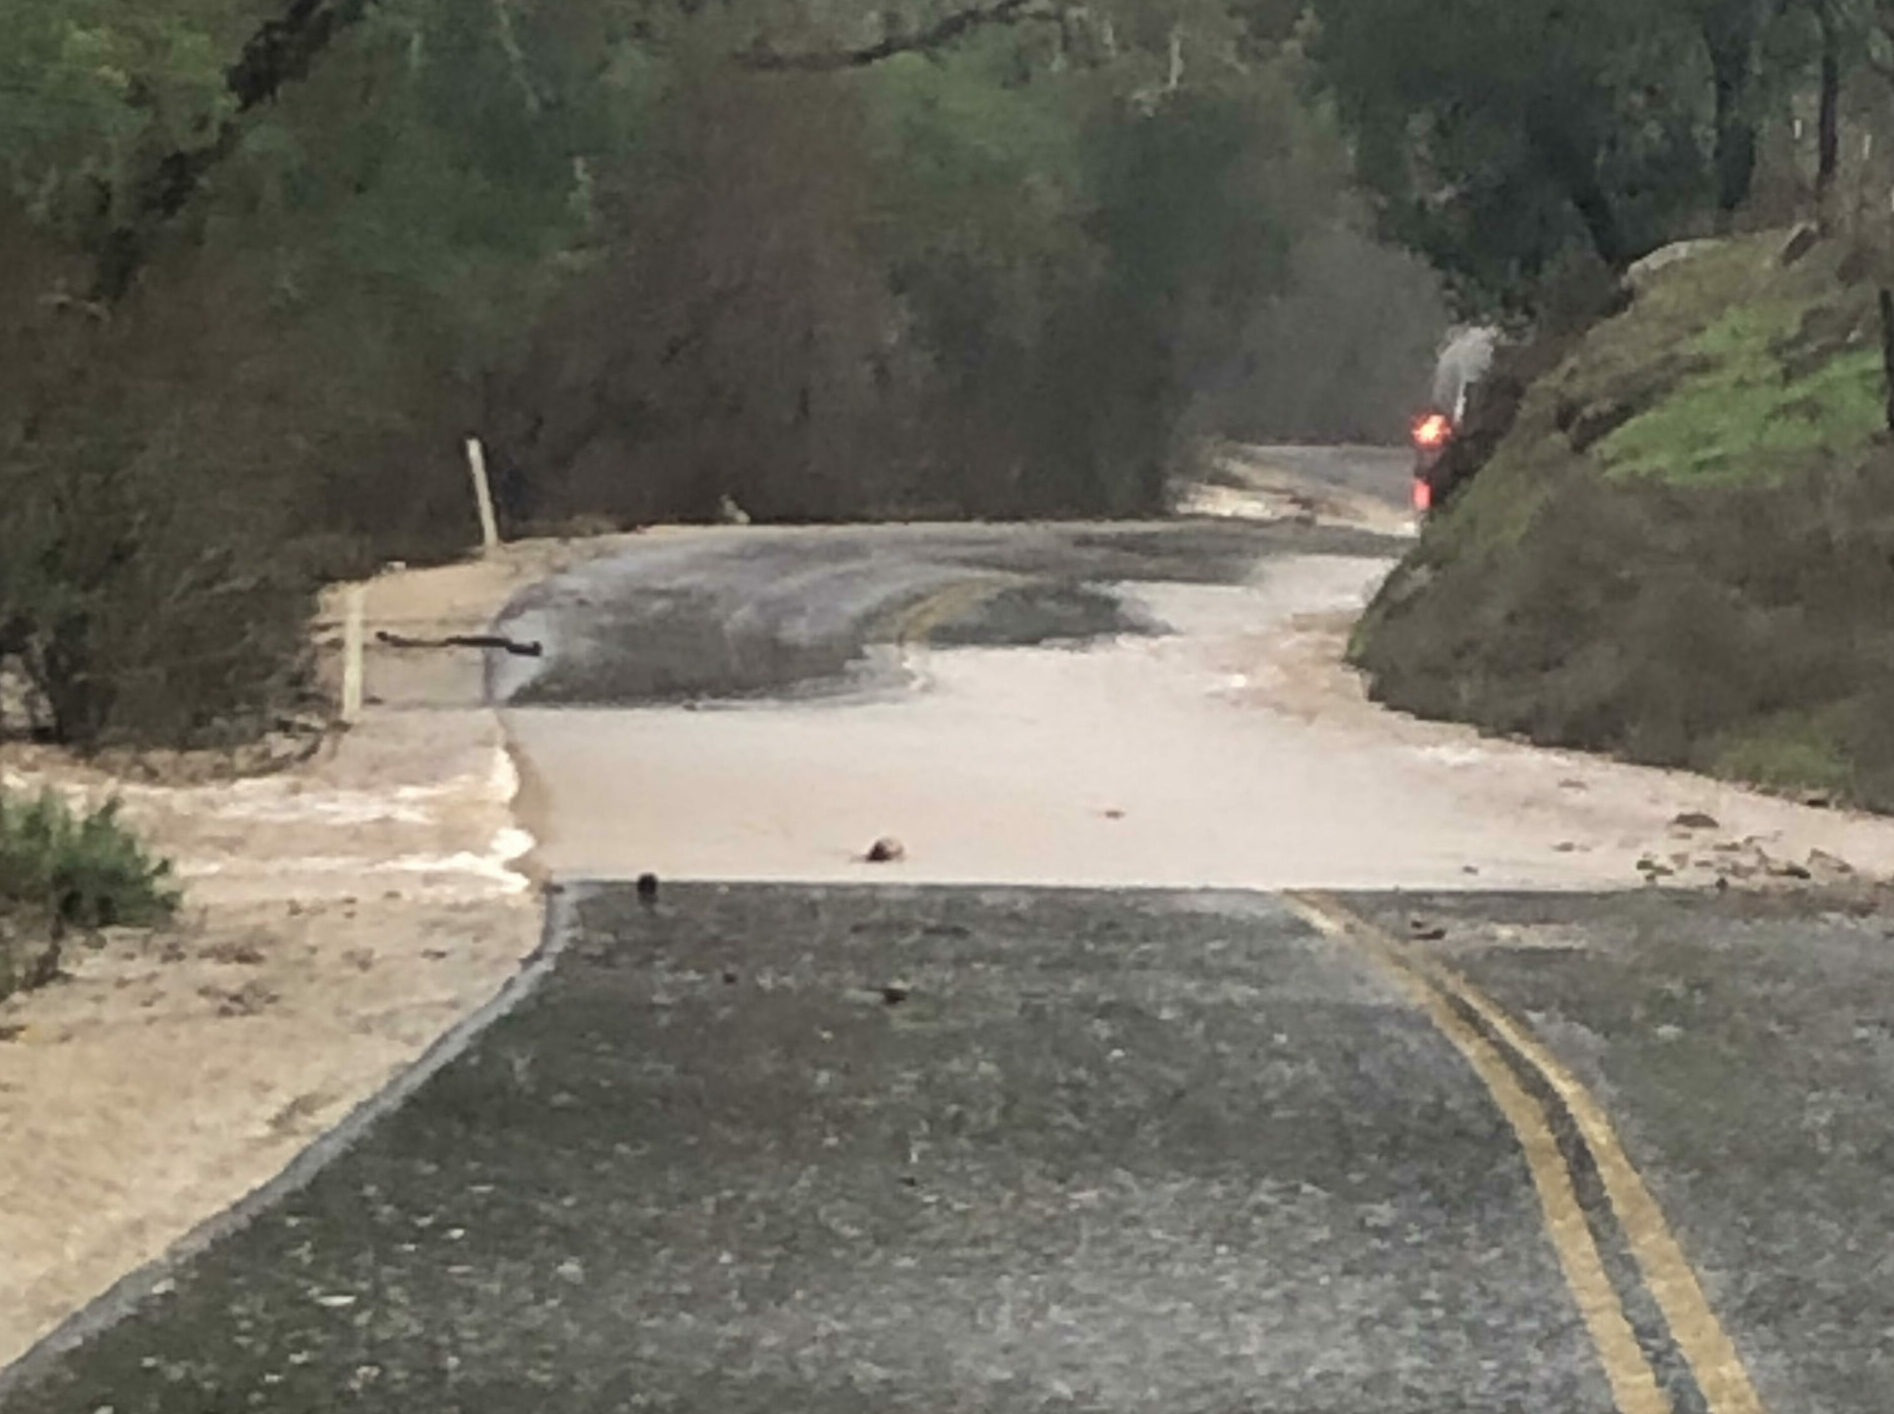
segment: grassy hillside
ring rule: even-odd
[[[1886,441],[1876,294],[1859,258],[1831,241],[1785,266],[1781,234],[1719,243],[1647,275],[1627,310],[1590,330],[1557,367],[1528,387],[1516,421],[1479,477],[1389,581],[1362,622],[1351,651],[1377,700],[1423,715],[1468,720],[1489,730],[1894,810],[1894,450]]]

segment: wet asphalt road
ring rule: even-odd
[[[1409,502],[1413,464],[1413,451],[1405,446],[1394,448],[1350,446],[1254,446],[1240,449],[1236,460],[1239,477],[1244,468],[1285,472],[1310,489],[1352,492],[1392,506],[1406,508]]]
[[[649,539],[635,553],[603,560],[550,580],[515,599],[499,622],[506,633],[547,646],[544,660],[502,659],[492,663],[494,698],[520,706],[635,706],[868,692],[898,688],[901,675],[874,652],[905,636],[909,617],[962,587],[980,592],[961,612],[930,615],[925,637],[936,646],[1022,646],[1164,630],[1113,593],[1114,586],[1143,581],[1206,584],[1241,584],[1267,558],[1289,554],[1398,558],[1404,543],[1350,528],[1182,519],[1169,523],[750,528],[735,534]]]
[[[1277,1411],[1607,1410],[1610,1401],[1543,1236],[1516,1146],[1469,1072],[1384,978],[1273,903],[1252,897],[706,888],[670,890],[654,912],[621,888],[584,897],[570,948],[543,988],[308,1187],[177,1273],[173,1289],[63,1362],[7,1410],[195,1414],[214,1409],[832,1411],[1060,1410]]]
[[[1739,1345],[1765,1407],[1777,1413],[1894,1409],[1894,916],[1886,905],[1810,893],[1771,898],[1649,893],[1600,899],[1548,896],[1353,900],[1364,911],[1397,930],[1419,917],[1446,935],[1427,946],[1530,1025],[1606,1106],[1686,1251],[1718,1315]]]
[[[1296,1411],[1610,1411],[1613,1398],[1554,1254],[1515,1138],[1474,1073],[1382,968],[1263,895],[679,886],[648,909],[626,888],[580,890],[568,911],[563,953],[537,990],[307,1183],[170,1273],[158,1293],[78,1349],[29,1361],[0,1405],[21,1413],[203,1414],[208,1410],[577,1411]],[[1883,917],[1652,893],[1608,898],[1359,898],[1351,906],[1406,933],[1417,917],[1445,934],[1427,945],[1521,1017],[1605,1099],[1773,1414],[1875,1414],[1885,1409],[1894,1324],[1889,925]],[[1579,1154],[1571,1166],[1621,1301],[1675,1410],[1710,1410],[1671,1342]]]

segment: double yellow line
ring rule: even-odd
[[[898,615],[894,622],[892,636],[895,643],[903,648],[925,644],[933,633],[944,624],[969,612],[983,602],[996,596],[1010,586],[1010,582],[992,579],[957,580],[931,593]]]
[[[1409,947],[1328,896],[1290,893],[1285,901],[1319,931],[1354,945],[1397,979],[1482,1079],[1521,1145],[1559,1262],[1599,1356],[1621,1414],[1673,1414],[1673,1408],[1640,1344],[1606,1268],[1544,1106],[1521,1082],[1519,1067],[1534,1073],[1568,1111],[1600,1175],[1607,1199],[1645,1283],[1698,1385],[1710,1414],[1767,1414],[1738,1353],[1718,1322],[1661,1211],[1630,1161],[1602,1107],[1563,1064],[1481,992],[1449,969]],[[1479,1020],[1493,1039],[1467,1020],[1454,1003]]]

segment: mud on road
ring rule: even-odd
[[[930,639],[944,646],[1003,647],[1080,644],[1123,634],[1165,631],[1115,587],[1144,584],[1236,585],[1250,577],[1259,558],[1290,553],[1386,559],[1400,552],[1399,542],[1354,528],[1198,520],[1153,524],[821,527],[674,534],[651,538],[535,587],[513,600],[499,622],[512,636],[548,645],[544,660],[494,663],[494,695],[518,707],[635,707],[833,696],[905,686],[872,650],[912,636],[907,620],[945,592],[972,584],[985,591],[956,616],[931,620]]]
[[[1521,746],[1374,708],[1341,660],[1349,628],[1403,544],[1351,528],[1198,519],[1157,526],[914,527],[793,531],[754,528],[659,538],[539,587],[508,610],[511,632],[547,644],[545,660],[501,663],[495,682],[529,787],[522,803],[546,869],[571,876],[863,881],[880,877],[860,860],[870,841],[892,835],[907,846],[897,877],[924,882],[1264,888],[1608,888],[1664,882],[1752,885],[1894,873],[1894,823],[1796,806],[1702,779]]]

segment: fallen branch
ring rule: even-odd
[[[413,638],[378,629],[376,635],[377,641],[391,647],[407,649],[436,649],[452,647],[465,647],[485,649],[500,649],[517,656],[537,658],[543,656],[543,645],[538,641],[521,642],[499,635],[454,635],[437,639]]]

